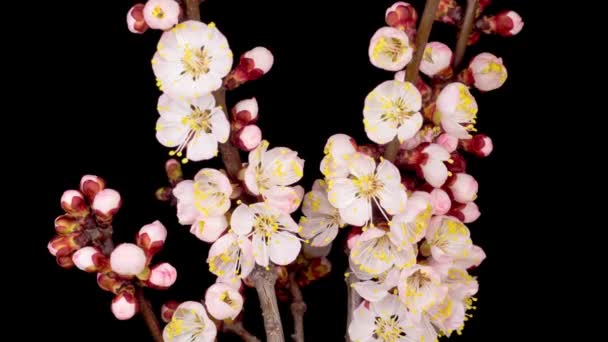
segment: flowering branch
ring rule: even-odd
[[[253,335],[248,331],[244,328],[242,321],[233,321],[229,322],[225,321],[222,327],[223,332],[229,332],[235,334],[240,337],[243,341],[248,342],[261,342],[257,337]]]
[[[150,303],[144,296],[143,289],[141,288],[136,291],[137,302],[141,313],[143,317],[145,322],[149,329],[155,342],[163,342],[162,331],[159,322],[156,317],[153,311]]]
[[[283,330],[279,312],[275,290],[275,284],[277,276],[274,272],[258,266],[253,271],[250,276],[253,281],[259,297],[266,331],[267,342],[284,342]]]
[[[354,310],[358,307],[362,300],[357,292],[352,285],[358,281],[356,275],[347,272],[345,276],[345,280],[347,287],[347,323],[345,339],[346,342],[351,342],[351,340],[348,331],[349,326],[353,319]]]
[[[292,336],[295,342],[304,342],[304,325],[303,316],[306,311],[307,307],[306,303],[303,301],[303,297],[300,289],[295,278],[296,274],[292,272],[289,275],[289,286],[292,297],[291,311],[293,316],[294,322],[294,333]]]
[[[478,6],[479,0],[467,0],[467,6],[461,29],[459,33],[455,51],[454,60],[454,64],[453,69],[455,70],[460,67],[467,47],[469,37],[472,31],[475,18],[476,10]]]
[[[414,82],[418,79],[418,72],[424,53],[426,44],[429,38],[435,18],[435,14],[440,1],[438,0],[427,0],[422,17],[417,32],[415,50],[413,57],[407,68],[406,77],[405,81]],[[384,153],[384,157],[393,163],[399,150],[400,143],[397,137],[388,144]]]

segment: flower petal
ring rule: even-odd
[[[206,160],[210,159],[217,155],[217,140],[213,135],[199,132],[188,144],[187,151],[187,158],[193,161],[197,161]]]
[[[277,232],[271,236],[269,243],[269,250],[270,258],[275,264],[280,265],[287,265],[294,261],[300,252],[301,246],[300,240],[299,240],[292,234],[285,232]]]
[[[228,225],[225,215],[218,216],[205,217],[195,222],[192,226],[190,232],[198,238],[203,241],[211,243],[217,240],[225,231]]]
[[[344,208],[338,209],[342,220],[346,223],[356,226],[363,226],[370,220],[371,216],[371,204],[369,200],[362,198],[357,198],[348,206]]]
[[[245,204],[240,204],[233,212],[230,221],[231,228],[236,234],[241,235],[246,235],[250,233],[254,224],[254,210]]]

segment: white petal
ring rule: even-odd
[[[381,300],[389,294],[387,290],[384,285],[376,281],[371,280],[367,281],[359,282],[353,284],[353,287],[361,297],[371,302],[376,302]]]
[[[254,233],[252,242],[253,252],[254,257],[257,264],[264,267],[267,267],[269,263],[269,256],[268,249],[269,249],[261,235]]]
[[[203,241],[211,243],[215,241],[223,234],[227,227],[228,223],[224,215],[220,215],[222,216],[205,217],[199,220],[192,225],[190,232],[198,238]]]
[[[398,168],[394,164],[387,160],[383,159],[378,166],[376,170],[376,175],[381,182],[386,186],[388,185],[393,186],[397,185],[401,183],[401,176]]]
[[[436,188],[440,187],[444,184],[447,179],[448,175],[448,170],[444,163],[438,160],[430,159],[422,166],[422,170],[424,175],[425,180],[431,185]]]
[[[340,229],[335,225],[325,226],[321,231],[321,233],[316,236],[311,242],[311,246],[316,247],[321,247],[329,245],[336,237]]]
[[[374,119],[364,119],[364,127],[367,135],[369,139],[376,143],[381,145],[386,144],[390,142],[396,137],[398,133],[398,129],[396,123],[391,121],[380,120]]]
[[[197,161],[206,160],[213,158],[218,153],[217,146],[217,141],[213,135],[199,132],[188,144],[187,151],[187,158],[193,161]]]
[[[302,211],[306,216],[310,217],[318,215],[332,215],[337,211],[331,204],[328,199],[326,191],[319,191],[313,190],[305,195],[302,206]]]
[[[337,178],[329,181],[328,199],[332,206],[339,208],[344,208],[350,206],[356,198],[357,188],[351,179],[343,178]]]
[[[285,232],[278,232],[273,234],[269,242],[269,250],[270,258],[275,264],[280,265],[287,265],[295,260],[300,251],[301,245],[300,241],[292,234]]]
[[[252,229],[254,222],[254,212],[251,208],[244,204],[240,204],[233,212],[230,221],[231,228],[236,234],[241,235],[246,235],[250,233]]]
[[[404,212],[406,207],[407,199],[407,194],[405,188],[402,184],[398,184],[391,186],[384,186],[381,190],[378,195],[382,208],[390,215],[395,215]]]
[[[355,200],[348,206],[339,210],[340,215],[342,220],[347,223],[356,226],[363,226],[370,220],[371,216],[371,204],[369,200],[363,198],[359,198]]]
[[[415,134],[419,131],[422,126],[423,122],[423,118],[421,114],[417,112],[402,125],[398,129],[397,133],[400,143],[415,136]]]
[[[219,109],[215,109],[211,115],[209,122],[211,125],[211,130],[213,135],[218,142],[224,143],[228,140],[230,132],[230,124],[227,119],[224,112]]]
[[[244,183],[248,191],[254,195],[259,195],[260,193],[259,189],[257,185],[257,180],[256,182],[257,176],[256,167],[252,166],[252,164],[249,164],[249,165],[245,171],[244,178]]]
[[[373,174],[376,168],[376,164],[373,158],[361,153],[356,153],[351,156],[351,158],[348,162],[348,166],[351,174],[358,178],[368,175]]]
[[[179,145],[186,139],[188,128],[180,123],[172,122],[162,117],[157,120],[156,127],[156,137],[159,142],[164,146],[169,147],[174,147]]]
[[[365,307],[364,303],[362,303],[353,311],[353,319],[349,326],[348,330],[349,336],[352,341],[359,341],[363,342],[374,341],[373,337],[375,326],[375,315],[369,309]]]

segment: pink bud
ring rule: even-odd
[[[133,317],[137,311],[137,306],[136,301],[134,295],[126,291],[123,291],[115,297],[112,301],[111,309],[116,318],[120,320],[127,320]]]
[[[47,246],[48,250],[52,255],[57,257],[66,256],[77,250],[83,246],[87,244],[87,237],[79,232],[77,232],[64,235],[60,235],[55,237],[51,240]]]
[[[153,267],[151,270],[151,275],[148,281],[152,286],[157,288],[164,289],[168,288],[175,283],[177,276],[177,271],[173,266],[168,263],[163,263]]]
[[[170,300],[162,305],[161,308],[161,319],[165,322],[167,323],[171,321],[172,317],[180,303],[177,302],[173,300]]]
[[[143,10],[143,14],[145,21],[150,28],[163,30],[167,30],[169,29],[178,23],[180,12],[179,4],[173,0],[148,0]]]
[[[241,312],[243,304],[243,298],[239,292],[233,288],[223,283],[215,283],[206,291],[205,298],[205,304],[210,315],[219,320],[227,319],[229,318],[234,319]]]
[[[144,226],[140,229],[136,237],[137,245],[138,245],[150,254],[153,254],[160,250],[164,244],[167,236],[167,231],[163,224],[157,220],[152,223]]]
[[[359,227],[352,227],[348,234],[347,239],[347,247],[351,250],[353,249],[356,243],[356,242],[362,233],[362,229]]]
[[[479,157],[485,157],[489,155],[493,150],[493,144],[491,138],[486,135],[482,134],[478,134],[471,139],[461,141],[464,150],[475,155]]]
[[[79,191],[75,190],[68,190],[63,193],[61,200],[61,206],[66,213],[76,216],[85,216],[88,214],[89,210],[88,206],[83,195]]]
[[[238,131],[234,133],[233,138],[234,144],[241,149],[248,152],[253,150],[258,147],[261,142],[262,138],[262,133],[260,129],[257,125],[247,125]]]
[[[68,269],[72,268],[74,265],[71,255],[67,255],[63,256],[58,256],[56,257],[56,261],[59,266],[63,268]]]
[[[245,125],[249,123],[255,122],[257,120],[259,107],[257,101],[255,97],[239,101],[232,109],[233,120],[238,121]]]
[[[500,13],[495,16],[496,27],[495,28],[495,32],[500,35],[507,37],[516,35],[523,29],[524,23],[521,17],[517,12],[508,10],[510,11],[504,11]]]
[[[146,268],[146,256],[143,249],[134,244],[128,243],[123,243],[115,248],[110,257],[111,270],[119,274],[125,276],[133,276],[141,273]]]
[[[445,134],[441,134],[436,140],[436,143],[440,145],[446,150],[451,153],[455,151],[458,146],[459,139],[447,133],[443,133]]]
[[[58,234],[63,235],[81,231],[84,229],[80,219],[74,217],[70,215],[61,215],[56,218],[54,224],[55,222],[55,229]]]
[[[404,2],[396,2],[390,7],[386,10],[385,17],[386,23],[390,26],[401,30],[406,32],[411,39],[413,38],[416,31],[416,24],[418,17],[417,13],[414,7],[408,3]]]
[[[447,213],[450,209],[451,205],[451,201],[448,194],[444,190],[436,188],[430,192],[430,199],[431,205],[433,209],[433,215],[443,215]]]
[[[463,216],[463,219],[462,219],[464,223],[470,223],[475,221],[479,218],[481,214],[477,205],[473,202],[469,202],[464,205],[465,206],[459,209]]]
[[[254,69],[258,69],[262,72],[257,77],[253,78],[250,77],[249,79],[252,80],[256,79],[269,72],[272,67],[274,62],[274,58],[272,53],[268,49],[264,47],[257,47],[249,51],[244,54],[243,57],[253,60]]]
[[[111,189],[104,189],[98,193],[95,197],[91,206],[95,214],[99,218],[106,220],[110,219],[117,213],[121,206],[121,197],[119,193],[115,190]]]
[[[145,4],[136,4],[128,11],[127,16],[127,25],[130,32],[140,34],[144,33],[148,28],[148,26],[145,22],[143,12]]]
[[[474,57],[469,66],[469,70],[473,78],[473,85],[478,89],[482,91],[490,91],[501,87],[507,79],[507,71],[503,64],[502,59],[495,56],[495,55],[488,53],[482,53]]]
[[[477,198],[478,184],[476,180],[471,176],[465,173],[456,173],[449,181],[447,185],[451,193],[453,198],[458,202],[463,203],[467,203],[473,201]]]
[[[434,76],[442,72],[444,72],[450,67],[452,59],[452,51],[447,45],[440,42],[431,42],[426,45],[424,52],[422,61],[420,67],[420,71],[430,77]]]
[[[103,254],[97,247],[87,246],[78,250],[73,254],[72,259],[77,268],[86,272],[97,272],[108,266],[108,262],[107,258]]]
[[[80,190],[85,196],[89,203],[93,203],[92,202],[96,194],[105,188],[105,181],[100,177],[93,175],[86,175],[81,178],[80,185]]]

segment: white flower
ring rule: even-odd
[[[430,222],[432,213],[432,207],[430,204],[430,194],[418,191],[412,194],[409,198],[404,213],[394,216],[389,224],[390,226],[391,238],[396,244],[408,249],[413,244],[419,242],[425,236],[426,230]]]
[[[322,160],[320,166],[320,171],[327,177],[347,177],[349,173],[348,168],[348,161],[351,155],[357,151],[357,147],[354,139],[347,135],[343,134],[335,134],[329,138],[324,148],[324,152],[325,156]]]
[[[452,58],[452,52],[450,48],[446,45],[440,42],[429,42],[426,46],[424,52],[422,61],[420,67],[420,71],[426,75],[431,77],[445,70],[450,66]]]
[[[305,216],[301,217],[300,222],[302,229],[299,235],[307,239],[311,239],[311,246],[316,247],[321,247],[326,246],[332,242],[337,236],[339,228],[343,227],[346,224],[341,220],[339,212],[336,208],[331,205],[328,199],[326,183],[322,180],[316,180],[313,185],[312,191],[305,195],[302,207],[302,211]]]
[[[417,265],[413,267],[402,271],[400,278],[398,287],[399,291],[399,296],[410,312],[419,320],[422,314],[428,310],[434,305],[443,301],[448,291],[448,287],[441,282],[441,277],[432,267]]]
[[[470,232],[464,224],[455,218],[446,216],[437,216],[432,218],[431,222],[426,233],[426,241],[422,244],[421,253],[426,256],[431,256],[436,261],[440,263],[453,263],[456,261],[470,257],[473,250],[473,246],[470,237]]]
[[[370,139],[379,144],[385,144],[392,141],[397,135],[401,143],[406,140],[411,138],[421,129],[423,122],[423,118],[420,111],[422,104],[421,96],[418,90],[412,83],[391,80],[384,82],[375,88],[365,99],[364,116],[365,131]]]
[[[296,152],[284,147],[276,147],[267,151],[269,143],[263,140],[259,147],[249,153],[249,163],[244,176],[244,182],[248,190],[255,195],[262,195],[264,199],[270,203],[277,204],[281,203],[280,207],[287,213],[295,211],[300,204],[303,196],[303,191],[295,187],[287,187],[300,180],[303,175],[303,170],[304,160],[298,157]],[[285,204],[286,200],[291,202],[289,206]]]
[[[182,156],[182,152],[186,149],[186,157],[181,161],[186,163],[188,159],[198,161],[210,159],[218,154],[218,142],[223,143],[227,141],[230,131],[230,125],[221,107],[216,107],[215,99],[210,93],[192,100],[184,101],[174,99],[163,93],[158,100],[158,109],[160,116],[156,125],[156,137],[163,146],[170,147],[177,147],[176,151],[171,151],[170,155]]]
[[[400,272],[397,268],[393,268],[373,278],[357,282],[351,285],[362,298],[371,302],[377,302],[389,295],[389,290],[395,288],[398,284]]]
[[[157,46],[157,51],[152,60],[152,64],[160,89],[172,97],[178,99],[199,97],[218,89],[222,84],[222,78],[227,75],[232,66],[233,56],[226,39],[213,23],[207,25],[201,22],[191,20],[180,23],[170,30],[163,33]]]
[[[402,69],[412,60],[413,50],[410,46],[408,37],[405,32],[395,28],[389,27],[382,27],[373,36],[370,42],[368,52],[371,63],[375,66],[382,69],[390,71],[397,71]]]
[[[204,306],[200,303],[192,301],[187,301],[178,306],[170,322],[165,327],[163,333],[163,338],[165,342],[213,342],[217,334],[217,329],[215,324],[208,316]]]
[[[229,283],[234,283],[240,278],[245,279],[253,269],[254,265],[253,249],[251,242],[248,238],[241,237],[233,233],[227,233],[214,242],[210,248],[207,260],[210,272]]]
[[[436,101],[436,111],[434,114],[434,119],[441,124],[442,128],[449,134],[461,139],[467,139],[471,138],[469,131],[477,131],[474,126],[476,122],[478,107],[474,97],[470,94],[468,86],[458,82],[447,84],[439,94]]]
[[[372,200],[388,221],[386,214],[394,215],[404,211],[407,198],[405,188],[401,183],[401,177],[398,169],[390,161],[382,160],[377,168],[374,159],[361,153],[355,153],[350,156],[348,163],[349,177],[338,177],[328,180],[329,189],[328,194],[329,201],[334,207],[338,208],[343,221],[351,225],[362,226],[373,220],[372,215]]]
[[[371,276],[377,276],[394,267],[402,269],[414,266],[416,263],[416,251],[412,245],[406,247],[396,244],[386,230],[373,227],[366,229],[356,241],[350,255],[352,262],[359,270]]]
[[[294,261],[300,251],[301,245],[300,241],[293,233],[298,232],[299,228],[295,221],[287,214],[265,203],[256,203],[249,206],[242,204],[237,207],[232,214],[230,223],[232,231],[241,237],[248,237],[252,235],[253,254],[257,264],[268,268],[269,260],[278,265],[287,265]]]

